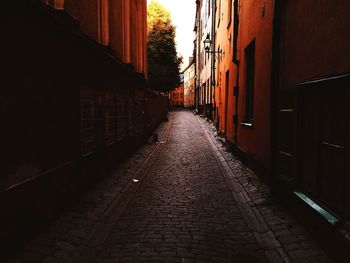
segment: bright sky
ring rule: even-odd
[[[163,5],[166,9],[170,11],[172,17],[173,23],[176,27],[176,40],[177,50],[179,55],[183,56],[184,60],[183,59],[182,70],[188,65],[189,59],[192,55],[193,49],[194,31],[193,33],[195,18],[195,11],[196,7],[195,0],[155,0]],[[151,0],[147,0],[148,4]]]

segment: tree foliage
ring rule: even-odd
[[[148,39],[148,65],[149,72],[148,77],[152,88],[161,91],[167,91],[173,88],[179,84],[179,68],[182,62],[182,58],[177,57],[175,41],[175,27],[173,26],[170,14],[163,6],[154,0],[152,0],[148,6],[147,17]]]

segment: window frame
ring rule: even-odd
[[[245,86],[245,113],[244,111],[245,116],[244,120],[241,124],[244,126],[248,127],[252,127],[254,122],[254,103],[255,75],[256,55],[255,57],[256,49],[256,42],[255,37],[247,46],[245,49]]]
[[[227,28],[229,28],[231,24],[232,18],[233,7],[232,6],[233,0],[227,0],[228,2],[228,7],[227,11],[228,9],[227,20],[228,18]]]

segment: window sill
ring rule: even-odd
[[[304,194],[300,192],[294,191],[293,194],[297,196],[299,198],[314,210],[319,214],[332,225],[337,225],[335,224],[339,223],[339,219],[334,215],[330,212],[323,208],[307,196]]]
[[[246,127],[253,127],[253,122],[245,121],[243,122],[241,122],[241,126]]]

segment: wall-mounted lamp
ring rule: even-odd
[[[209,53],[212,54],[217,55],[217,58],[221,59],[222,55],[222,50],[216,51],[211,50],[211,46],[212,42],[210,39],[210,37],[208,33],[204,41],[203,42],[205,51],[209,54]]]

